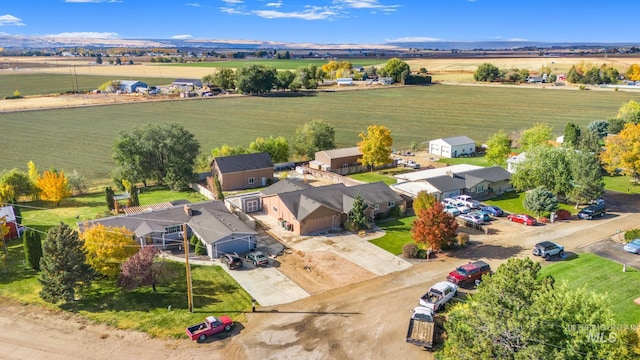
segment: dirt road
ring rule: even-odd
[[[476,258],[484,258],[495,268],[511,256],[529,256],[532,244],[543,239],[552,239],[566,246],[568,251],[581,252],[586,245],[608,237],[619,229],[627,229],[637,226],[640,214],[629,212],[616,214],[597,221],[573,221],[529,227],[518,224],[507,223],[507,229],[495,235],[473,235],[473,245],[463,250],[425,262],[417,263],[409,269],[318,294],[294,303],[267,308],[258,308],[258,312],[247,314],[247,321],[237,326],[228,337],[200,344],[186,340],[163,341],[149,338],[141,333],[115,330],[105,326],[92,324],[80,318],[66,314],[42,313],[41,309],[29,306],[8,305],[0,315],[0,359],[42,359],[54,360],[81,359],[193,359],[198,358],[217,359],[346,359],[355,358],[378,359],[418,359],[433,358],[431,354],[416,346],[406,344],[405,339],[410,310],[416,305],[418,297],[432,284],[444,278],[447,272],[456,266]]]

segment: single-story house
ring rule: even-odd
[[[375,219],[378,214],[388,214],[393,208],[404,205],[404,199],[382,182],[370,183],[348,187],[343,184],[336,184],[318,187],[311,187],[304,189],[298,189],[299,185],[286,179],[273,185],[279,189],[264,189],[263,204],[263,211],[279,221],[290,230],[296,234],[303,235],[340,228],[347,220],[348,214],[352,210],[355,198],[359,194],[368,206],[365,212],[370,220]]]
[[[0,224],[4,223],[8,226],[9,230],[8,235],[5,235],[5,239],[12,239],[17,238],[21,236],[24,229],[19,223],[15,214],[13,206],[10,205],[6,206],[0,207]],[[0,237],[2,237],[1,233]]]
[[[378,83],[384,85],[390,85],[394,83],[394,79],[390,77],[381,77],[378,79]]]
[[[197,79],[176,79],[171,85],[175,87],[182,88],[188,88],[192,90],[195,89],[202,88],[203,86],[201,80]]]
[[[269,154],[265,152],[260,153],[245,154],[213,158],[211,165],[213,175],[217,176],[223,191],[241,190],[259,187],[264,187],[273,181],[273,172],[274,165]]]
[[[466,155],[470,155],[475,153],[475,141],[466,136],[457,136],[453,137],[443,138],[429,141],[429,153],[439,156],[449,158],[454,158]]]
[[[344,148],[320,151],[315,153],[315,159],[309,163],[309,167],[320,170],[335,172],[344,175],[365,170],[365,168],[358,161],[363,155],[358,146],[357,147]]]
[[[511,173],[515,173],[517,168],[518,164],[522,163],[526,159],[526,155],[525,152],[523,152],[517,155],[513,156],[512,156],[506,160],[507,164],[507,171]]]
[[[416,198],[420,191],[425,191],[434,196],[439,200],[446,198],[451,198],[464,193],[476,198],[483,198],[513,190],[510,181],[511,173],[502,168],[497,166],[488,168],[470,165],[464,166],[457,165],[436,169],[424,170],[433,172],[411,180],[404,180],[392,185],[391,188],[398,193]]]
[[[229,212],[223,202],[214,200],[191,204],[183,202],[176,202],[176,205],[169,208],[142,210],[138,213],[122,216],[115,216],[78,223],[81,232],[96,224],[101,224],[107,227],[124,227],[134,233],[135,240],[139,242],[141,246],[156,246],[162,248],[170,246],[180,246],[184,243],[183,230],[186,224],[188,241],[194,234],[206,247],[208,256],[212,259],[216,258],[225,253],[244,253],[256,248],[257,232],[248,226],[237,217]]]
[[[351,78],[337,78],[337,85],[340,86],[352,86],[353,84],[353,79]]]
[[[130,80],[118,80],[118,81],[120,85],[118,90],[123,92],[126,93],[132,93],[139,92],[137,88],[148,88],[148,85],[145,83],[140,81]]]

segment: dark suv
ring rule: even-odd
[[[242,259],[236,256],[228,254],[224,254],[220,256],[220,259],[222,263],[227,265],[228,269],[234,270],[242,267]]]
[[[542,256],[545,260],[549,260],[551,256],[557,255],[562,257],[564,250],[563,246],[553,242],[549,241],[545,241],[539,243],[534,246],[532,253],[536,256]]]
[[[582,219],[586,219],[590,220],[597,216],[601,217],[605,215],[606,211],[604,204],[593,204],[584,208],[580,211],[577,213],[578,218]]]

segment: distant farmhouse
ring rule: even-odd
[[[449,158],[454,158],[466,155],[471,155],[475,153],[475,141],[466,136],[458,136],[454,137],[442,138],[429,141],[429,153],[438,156]]]
[[[125,93],[132,93],[139,92],[138,88],[148,88],[147,84],[143,82],[134,80],[116,80],[118,81],[120,85],[118,90]]]

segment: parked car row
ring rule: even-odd
[[[260,251],[251,251],[245,255],[245,260],[251,263],[257,267],[261,266],[265,266],[269,264],[269,259]],[[222,254],[220,258],[221,263],[226,265],[228,269],[233,270],[241,268],[243,265],[243,260],[239,256],[231,254]]]

